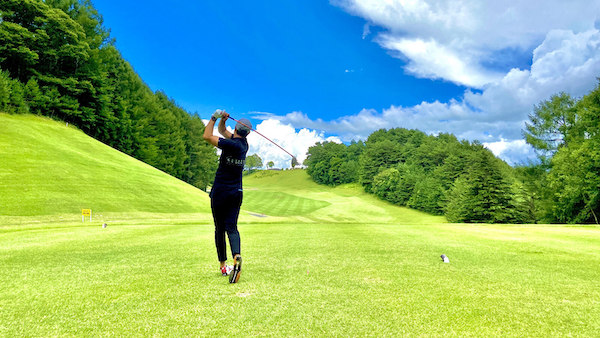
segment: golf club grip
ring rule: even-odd
[[[231,119],[243,125],[256,133],[272,143],[278,147],[289,155],[293,158],[295,158],[295,156],[290,153],[270,139],[254,129],[240,121],[230,116],[228,117],[231,118]]]

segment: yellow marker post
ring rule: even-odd
[[[85,217],[89,216],[90,218],[90,223],[92,220],[92,210],[90,209],[82,209],[82,222],[84,222]]]

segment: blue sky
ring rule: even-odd
[[[120,51],[153,90],[163,90],[185,109],[206,118],[217,108],[225,109],[235,117],[249,117],[258,129],[302,158],[308,146],[317,141],[329,140],[347,142],[353,139],[364,139],[375,129],[399,127],[419,129],[428,133],[450,132],[469,140],[478,139],[511,164],[533,157],[533,153],[522,140],[520,131],[533,105],[562,90],[579,97],[593,88],[600,73],[600,50],[598,26],[599,1],[529,1],[504,1],[500,4],[484,4],[474,0],[451,1],[359,0],[305,1],[121,1],[93,0]],[[288,162],[284,154],[256,137],[251,139],[251,151],[282,166]]]
[[[359,111],[363,108],[383,109],[391,105],[414,105],[424,100],[441,99],[446,100],[461,94],[463,89],[450,83],[405,76],[401,60],[391,57],[369,38],[362,39],[364,20],[347,14],[341,9],[322,1],[175,1],[166,6],[164,1],[128,2],[101,1],[96,0],[95,5],[104,16],[105,24],[117,40],[117,46],[151,88],[164,90],[187,109],[205,114],[218,108],[224,108],[240,114],[257,111],[285,114],[294,111],[302,111],[309,116],[330,119]]]

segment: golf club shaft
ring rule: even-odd
[[[293,158],[295,158],[296,157],[283,148],[267,137],[249,126],[245,124],[230,116],[229,117],[229,118],[243,125],[256,133],[272,143],[278,147],[289,155]]]

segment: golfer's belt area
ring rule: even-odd
[[[254,212],[274,216],[288,216],[305,215],[332,204],[324,201],[300,197],[282,192],[270,192],[246,190],[244,192],[243,209]]]

